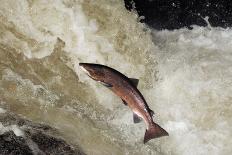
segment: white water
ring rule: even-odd
[[[231,42],[232,32],[230,29],[210,28],[195,27],[191,31],[184,29],[171,32],[170,31],[154,32],[154,40],[160,48],[160,51],[155,53],[157,54],[160,74],[160,80],[157,84],[156,102],[160,102],[162,105],[159,109],[164,109],[159,112],[163,114],[166,105],[167,117],[169,117],[169,121],[165,124],[172,136],[170,136],[174,143],[168,146],[176,150],[177,154],[230,154],[231,150],[229,145],[231,142],[231,120],[231,110],[232,74],[232,54],[231,50],[232,46],[232,40]]]
[[[3,126],[1,122],[0,124],[0,135],[4,134],[4,133],[9,131],[13,131],[16,136],[19,136],[23,137],[24,135],[24,133],[18,126],[14,125],[7,126]]]
[[[139,23],[136,14],[127,12],[122,1],[99,0],[95,1],[88,0],[78,1],[67,0],[45,1],[41,0],[33,1],[2,0],[0,7],[0,44],[2,48],[25,55],[22,61],[33,69],[28,72],[20,71],[23,67],[9,67],[1,72],[1,81],[0,85],[2,105],[14,112],[24,115],[33,120],[47,123],[59,129],[70,143],[80,145],[87,154],[177,154],[186,155],[213,154],[231,154],[232,134],[232,108],[231,104],[232,96],[232,30],[228,29],[195,27],[191,30],[183,29],[172,31],[158,31],[146,29],[143,24]],[[78,65],[79,62],[90,62],[108,65],[124,73],[128,76],[140,79],[139,88],[144,95],[149,105],[155,112],[154,120],[168,131],[171,136],[152,140],[144,146],[143,139],[145,128],[144,123],[133,125],[131,111],[122,104],[120,100],[107,89],[88,78],[80,69]],[[60,64],[53,63],[53,57],[61,59],[65,65],[72,69],[78,77],[72,84],[68,86],[69,78],[62,75],[63,68],[60,68]],[[54,49],[57,42],[57,37],[61,39],[65,44],[61,51],[67,58],[57,56]],[[38,68],[44,68],[53,70],[55,76],[45,73],[40,73]],[[16,101],[9,104],[3,100]],[[78,88],[70,88],[77,83]],[[68,70],[64,70],[64,71],[68,77]],[[37,81],[30,77],[35,76]]]

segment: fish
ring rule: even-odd
[[[149,107],[146,101],[141,93],[137,88],[138,83],[139,79],[129,78],[120,72],[110,67],[101,64],[89,63],[79,63],[80,68],[91,78],[96,81],[99,82],[114,92],[117,96],[121,98],[124,104],[128,106],[133,112],[133,117],[134,123],[138,123],[142,119],[143,119],[147,127],[145,133],[143,142],[145,143],[152,139],[157,138],[164,136],[169,136],[168,132],[164,129],[154,122],[152,117],[154,113]]]

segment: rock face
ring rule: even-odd
[[[84,155],[83,151],[79,148],[77,146],[73,147],[67,143],[60,137],[58,132],[55,129],[43,124],[37,124],[27,120],[23,119],[16,115],[5,112],[6,113],[0,113],[0,154],[3,155],[40,155]]]
[[[8,131],[10,132],[6,132],[2,135],[0,135],[0,154],[4,155],[11,154],[16,154],[20,155],[29,154],[33,154],[32,150],[30,149],[26,143],[25,139],[24,139],[21,137],[17,137],[14,133],[13,131]]]
[[[216,1],[214,2],[210,0],[193,0],[189,1],[183,0],[132,0],[125,0],[125,5],[129,10],[134,7],[137,11],[140,16],[145,16],[144,22],[150,26],[156,29],[175,29],[183,27],[187,27],[191,28],[191,25],[195,25],[206,26],[207,24],[204,18],[208,15],[208,19],[211,26],[230,27],[232,26],[232,17],[231,19],[232,11],[232,1],[224,0]]]

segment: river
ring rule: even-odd
[[[58,129],[64,139],[73,145],[80,145],[87,154],[101,155],[118,154],[190,155],[219,154],[224,155],[231,154],[232,132],[232,30],[220,28],[193,26],[192,30],[184,28],[176,30],[154,30],[139,22],[139,18],[136,13],[127,11],[122,0],[22,0],[1,0],[0,11],[0,106],[2,110],[6,110],[22,116],[35,122],[40,122],[48,124]],[[106,88],[92,80],[82,72],[79,66],[79,62],[98,63],[115,68],[129,77],[140,79],[138,87],[146,99],[151,109],[155,112],[154,120],[169,132],[170,136],[151,140],[144,146],[143,141],[145,130],[145,123],[133,124],[132,113],[130,109],[122,104],[121,100]]]

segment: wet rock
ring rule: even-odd
[[[4,113],[0,113],[0,155],[34,155],[32,154],[40,155],[82,155],[85,153],[81,149],[75,146],[75,148],[63,140],[58,131],[50,126],[44,124],[34,123],[31,121],[22,118],[18,116],[11,113],[6,112]]]
[[[33,154],[31,149],[30,149],[26,143],[26,141],[21,137],[16,136],[13,131],[10,131],[5,133],[1,135],[0,136],[0,154],[3,155],[10,155],[8,154],[15,155],[31,155]]]

